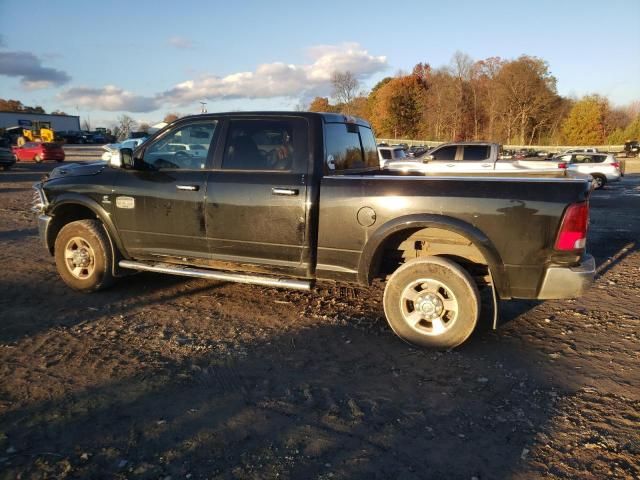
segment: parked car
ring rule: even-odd
[[[86,139],[83,136],[82,132],[78,131],[58,131],[54,133],[54,139],[58,142],[63,142],[67,144],[82,144],[86,143]]]
[[[0,166],[5,170],[9,170],[16,162],[16,158],[14,153],[13,153],[7,140],[0,138]]]
[[[560,155],[568,154],[581,153],[598,153],[598,149],[594,147],[591,147],[587,148],[576,148],[567,150],[561,153]]]
[[[629,141],[625,142],[624,148],[625,156],[628,157],[638,157],[638,156],[640,152],[640,143],[636,140],[632,140],[634,141]]]
[[[120,143],[107,144],[102,147],[105,151],[101,156],[102,160],[118,164],[119,161],[120,149],[124,148],[128,148],[133,150],[146,141],[146,137],[144,138],[128,139]]]
[[[600,189],[610,182],[618,182],[624,174],[625,165],[623,161],[618,160],[613,154],[597,153],[573,153],[571,154],[563,154],[554,158],[554,160],[565,163],[569,173],[578,172],[578,173],[591,175],[595,189]]]
[[[418,158],[419,157],[426,153],[429,149],[429,147],[425,145],[413,145],[415,146],[410,146],[406,154],[410,157]]]
[[[56,143],[26,142],[23,146],[16,146],[12,147],[14,153],[16,157],[17,161],[32,161],[39,163],[43,161],[54,160],[58,162],[63,162],[65,158],[65,154],[64,150],[60,144]]]
[[[487,142],[455,142],[443,144],[434,148],[418,159],[408,159],[396,161],[389,161],[384,164],[385,169],[405,172],[428,173],[503,174],[520,173],[525,174],[529,173],[533,174],[545,172],[555,175],[564,171],[560,161],[548,161],[538,156],[526,157],[522,160],[503,158],[500,144]]]
[[[450,348],[465,342],[478,324],[482,292],[495,301],[516,298],[552,299],[579,296],[592,282],[595,270],[594,258],[585,252],[591,182],[577,179],[515,177],[405,176],[397,172],[381,172],[373,133],[367,121],[337,114],[304,112],[238,112],[223,114],[203,114],[181,118],[137,148],[120,150],[121,162],[115,166],[105,162],[59,167],[34,187],[40,237],[54,259],[62,280],[73,289],[90,293],[109,286],[118,277],[134,271],[147,271],[283,288],[310,290],[316,281],[338,281],[369,286],[376,278],[386,282],[383,300],[384,312],[393,331],[405,341],[422,346]],[[190,159],[158,155],[166,144],[197,143],[207,146],[204,168],[193,164]],[[265,138],[282,138],[281,145],[259,141]]]
[[[381,168],[384,167],[387,162],[399,161],[407,159],[407,154],[403,148],[398,146],[394,147],[394,146],[379,146],[377,147],[380,165]]]
[[[92,133],[93,139],[93,143],[98,144],[106,144],[107,140],[106,135],[100,132],[94,132],[96,133]]]

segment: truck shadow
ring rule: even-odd
[[[167,357],[157,358],[165,367],[143,368],[134,376],[115,380],[80,392],[7,410],[0,418],[0,427],[13,448],[3,467],[7,476],[48,474],[54,477],[67,471],[84,478],[135,476],[150,478],[167,475],[177,477],[276,478],[347,478],[506,478],[519,468],[523,448],[533,442],[535,433],[543,430],[551,412],[548,393],[553,389],[541,355],[525,344],[480,345],[454,352],[436,352],[413,349],[387,334],[377,335],[344,326],[322,326],[234,346],[231,353],[193,353],[180,361]]]
[[[73,291],[64,285],[53,271],[48,276],[48,289],[42,290],[42,281],[37,285],[17,283],[5,278],[0,280],[0,288],[5,295],[0,300],[0,309],[3,313],[0,328],[0,343],[11,344],[26,336],[34,336],[41,332],[58,327],[72,327],[80,323],[85,324],[106,316],[121,315],[140,307],[148,307],[169,302],[192,295],[210,292],[222,285],[214,283],[193,285],[193,280],[182,277],[141,273],[122,279],[110,289],[89,295]],[[42,311],[46,304],[46,314]]]

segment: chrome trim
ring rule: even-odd
[[[273,188],[272,189],[272,194],[274,195],[289,196],[294,196],[298,195],[299,191],[298,189],[291,189],[285,188],[275,187]]]
[[[360,175],[354,174],[352,175],[324,175],[323,180],[331,179],[342,180],[346,179],[351,180],[358,179],[369,180],[373,179],[378,180],[418,180],[422,179],[472,181],[490,181],[495,182],[514,181],[540,183],[549,182],[565,183],[570,182],[583,183],[587,180],[583,179],[570,177],[554,178],[539,178],[517,177],[498,177],[482,176],[471,174],[468,176],[438,176],[426,174],[420,175],[399,175],[395,176],[383,175]]]
[[[537,299],[554,299],[573,298],[581,296],[593,283],[596,269],[594,257],[590,255],[586,255],[581,264],[575,267],[550,267],[546,270]]]
[[[210,270],[163,263],[154,264],[125,260],[121,260],[118,265],[123,268],[184,276],[217,280],[272,287],[305,290],[311,290],[311,282],[307,280],[301,280],[277,278],[262,276],[231,273],[214,270]]]
[[[45,212],[49,204],[45,194],[41,187],[41,183],[37,183],[32,186],[34,191],[33,194],[31,211],[39,214]]]

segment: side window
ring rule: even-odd
[[[359,126],[359,131],[361,139],[362,146],[364,151],[364,157],[367,168],[375,168],[379,167],[379,161],[377,153],[377,147],[376,143],[375,138],[371,129],[363,126]]]
[[[573,158],[572,163],[579,164],[590,163],[591,161],[591,157],[586,155],[580,154],[576,154]]]
[[[485,160],[489,158],[490,150],[490,146],[476,145],[464,145],[463,161],[480,161]]]
[[[449,146],[443,147],[439,149],[432,153],[434,160],[440,160],[444,161],[451,160],[455,160],[457,150],[457,146]]]
[[[393,151],[395,159],[404,159],[408,157],[403,149],[396,149]]]
[[[205,168],[207,157],[217,124],[217,119],[208,121],[201,121],[184,125],[168,132],[145,149],[143,161],[156,168],[169,169],[201,169]]]
[[[283,119],[230,120],[222,163],[222,169],[235,170],[280,171],[292,171],[297,167],[306,169],[306,161],[308,157],[307,125],[305,120],[300,118]]]
[[[379,161],[375,139],[371,130],[366,127],[351,123],[329,123],[325,125],[325,139],[326,161],[329,169],[338,172],[346,170],[359,170],[375,168],[379,168]]]
[[[381,150],[381,155],[384,160],[391,160],[392,157],[391,152],[390,150]]]

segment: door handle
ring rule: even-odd
[[[447,167],[453,167],[456,165],[454,164],[446,164]]]
[[[177,190],[186,191],[198,191],[200,187],[198,186],[200,185],[176,185]]]
[[[485,163],[487,164],[482,164],[482,167],[490,167],[493,165],[491,164]]]
[[[297,189],[291,189],[278,187],[274,187],[273,189],[272,187],[272,195],[293,196],[295,196],[299,194],[299,190]]]

